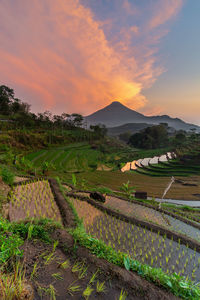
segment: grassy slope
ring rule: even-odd
[[[56,148],[48,149],[28,154],[26,158],[34,162],[34,166],[38,167],[45,161],[49,162],[54,164],[55,168],[60,171],[60,169],[67,171],[81,171],[89,169],[90,164],[94,164],[99,162],[100,151],[96,150],[92,150],[90,146],[86,143],[77,143],[70,145]]]
[[[119,191],[121,186],[129,180],[130,182],[130,186],[134,186],[138,190],[147,191],[148,196],[157,197],[161,197],[170,179],[166,177],[152,177],[136,173],[137,172],[127,172],[123,173],[119,171],[114,171],[110,172],[106,171],[95,171],[93,172],[89,172],[77,173],[76,175],[78,183],[80,186],[83,179],[87,181],[87,186],[90,187],[104,186]],[[174,183],[171,188],[167,193],[166,198],[168,198],[192,200],[197,199],[192,195],[199,192],[200,186],[200,176],[192,176],[188,178],[181,177],[181,180],[186,181],[189,183],[196,183],[198,186],[184,186],[177,183]],[[58,173],[54,171],[52,174],[54,176],[58,176],[64,181],[71,182],[71,174],[63,173]],[[180,177],[176,177],[177,179]]]

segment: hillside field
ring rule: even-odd
[[[58,171],[71,172],[80,172],[84,170],[89,170],[95,167],[99,163],[100,159],[100,154],[101,154],[98,150],[94,150],[87,144],[82,143],[74,144],[62,147],[50,149],[43,149],[32,153],[27,155],[26,158],[33,162],[35,167],[39,167],[45,162],[52,164],[54,168]]]

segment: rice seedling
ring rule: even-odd
[[[96,288],[97,293],[105,293],[106,291],[105,282],[101,282],[97,281]]]
[[[157,268],[161,267],[162,269],[170,274],[181,271],[184,276],[190,275],[194,269],[194,273],[200,281],[200,275],[198,269],[196,270],[195,266],[199,264],[200,266],[200,254],[197,252],[182,244],[180,238],[177,243],[172,238],[168,239],[166,235],[162,236],[159,232],[154,232],[138,225],[134,225],[104,213],[86,202],[75,199],[73,199],[73,204],[75,207],[80,218],[82,218],[87,232],[95,238],[103,240],[106,244],[119,251],[123,251],[132,257],[137,257],[137,260]],[[184,272],[183,273],[183,265],[184,266]],[[173,265],[175,265],[175,270],[173,266]]]
[[[60,214],[58,208],[55,203],[54,197],[51,190],[48,180],[42,180],[36,181],[28,182],[19,186],[14,187],[10,196],[10,201],[12,205],[10,211],[11,221],[15,221],[27,218],[37,217],[39,216],[44,218],[45,217],[51,218],[57,221],[61,221]]]
[[[31,224],[30,226],[29,224],[28,233],[27,239],[30,240],[32,237],[32,231],[33,233],[34,226]]]
[[[82,271],[83,263],[81,262],[75,262],[75,263],[72,268],[72,272],[74,273],[77,272],[81,272]]]
[[[67,291],[72,297],[74,294],[75,293],[77,293],[81,291],[81,289],[80,285],[78,285],[76,284],[77,280],[74,281],[68,286]]]
[[[119,299],[117,300],[125,300],[127,297],[127,292],[126,291],[122,289],[120,293]]]
[[[82,294],[85,299],[88,300],[92,293],[94,289],[89,285],[88,285],[85,290],[84,290]]]
[[[84,266],[84,263],[81,270],[79,273],[78,277],[79,279],[83,279],[86,275],[88,267],[86,266]]]
[[[38,267],[37,263],[34,263],[33,269],[30,276],[31,280],[35,278],[33,277],[36,277],[36,275]]]
[[[38,292],[41,298],[42,296],[43,298],[43,294],[50,296],[49,300],[56,300],[56,291],[53,285],[50,284],[48,288],[44,287],[40,287],[40,285],[38,288]]]
[[[98,270],[94,273],[92,275],[90,279],[89,284],[93,284],[95,281],[97,277],[98,272],[99,274],[99,269],[96,269]]]
[[[58,268],[66,269],[70,267],[70,262],[67,258],[67,260],[63,262],[58,265]]]
[[[52,276],[53,277],[58,280],[63,280],[63,278],[60,273],[56,273],[52,274]]]
[[[47,265],[53,261],[56,257],[54,254],[54,252],[51,253],[43,257],[45,261],[44,264]]]

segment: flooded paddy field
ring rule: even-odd
[[[190,249],[187,245],[182,245],[180,240],[176,243],[173,239],[169,239],[165,236],[161,236],[159,232],[155,233],[150,230],[141,227],[140,224],[134,225],[106,214],[84,201],[75,199],[71,199],[75,207],[80,218],[83,218],[84,225],[88,234],[98,239],[103,241],[118,251],[124,252],[131,256],[132,258],[156,268],[160,268],[167,273],[171,274],[175,272],[186,277],[186,278],[197,281],[200,281],[200,254],[194,250]]]
[[[40,217],[53,219],[53,220],[61,222],[61,218],[59,210],[54,199],[54,196],[51,190],[48,180],[42,180],[40,181],[28,182],[14,187],[9,196],[10,203],[9,212],[9,217],[10,221],[17,221],[22,220],[28,218],[40,218]]]

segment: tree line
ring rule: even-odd
[[[46,111],[42,113],[35,114],[30,111],[31,105],[15,97],[14,90],[4,85],[0,85],[0,114],[7,117],[11,120],[15,122],[18,126],[29,127],[33,127],[33,126],[49,128],[53,123],[57,127],[63,127],[68,128],[81,127],[83,124],[83,116],[79,114],[74,113],[70,115],[71,114],[64,113],[60,115],[53,115],[50,111]]]
[[[66,130],[78,128],[82,128],[86,127],[84,122],[84,118],[81,114],[75,113],[70,114],[66,113],[62,113],[61,115],[53,115],[50,111],[46,111],[42,113],[35,114],[30,111],[31,105],[15,97],[14,89],[4,85],[0,85],[0,115],[5,117],[14,122],[13,125],[16,128],[41,128],[49,130],[55,129]],[[93,131],[96,136],[101,137],[105,136],[107,131],[106,126],[95,125],[91,125],[89,130]]]
[[[168,124],[166,123],[161,123],[161,124],[148,127],[141,131],[129,136],[125,136],[127,139],[128,144],[137,148],[146,149],[151,149],[162,148],[172,146],[176,146],[174,147],[185,145],[192,142],[199,141],[200,135],[196,133],[195,132],[195,128],[190,131],[191,132],[186,132],[182,130],[176,131],[175,132],[172,137],[169,134],[168,129]]]

